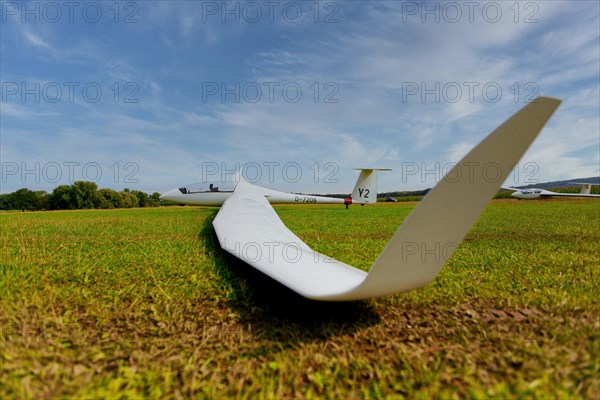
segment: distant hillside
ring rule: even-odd
[[[514,186],[520,188],[545,188],[543,189],[552,188],[581,186],[577,184],[578,182],[585,183],[592,183],[600,185],[600,176],[596,177],[580,178],[566,180],[546,182],[544,183],[538,183],[522,186]]]
[[[516,186],[514,187],[523,189],[528,188],[535,188],[552,189],[556,190],[562,188],[571,188],[573,189],[564,191],[575,192],[579,190],[572,190],[581,186],[577,184],[577,182],[586,183],[591,183],[600,185],[600,176],[595,177],[577,178],[566,180],[538,183],[522,186]],[[389,197],[399,200],[412,201],[419,200],[431,189],[423,189],[425,190],[407,191],[398,191],[378,193],[377,198],[381,201]],[[350,194],[327,194],[324,196],[341,198],[348,197]],[[497,195],[497,198],[510,198],[510,192],[507,191],[502,194]],[[592,193],[596,193],[600,192],[599,187],[594,187]]]
[[[521,186],[514,186],[514,187],[523,189],[530,188],[557,189],[562,188],[579,188],[582,186],[577,183],[591,183],[596,185],[600,185],[600,176],[596,176],[598,177],[575,178],[567,180],[544,182]],[[405,192],[399,192],[383,193],[378,195],[378,197],[385,197],[389,196],[394,197],[397,195],[394,193],[402,193],[402,196],[411,196],[424,195],[431,189],[427,189],[423,191]],[[598,191],[598,187],[595,187],[593,191],[596,192]]]
[[[386,199],[389,197],[391,197],[401,201],[403,200],[408,201],[412,201],[419,200],[428,193],[430,189],[423,189],[425,190],[409,191],[399,191],[379,193],[377,194],[378,199]]]

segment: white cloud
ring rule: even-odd
[[[56,52],[55,48],[49,44],[40,37],[34,33],[29,30],[25,29],[24,31],[23,29],[23,36],[28,43],[32,45],[37,47],[42,48],[51,52],[54,53]]]
[[[456,163],[462,159],[474,146],[474,143],[462,142],[451,145],[447,152],[446,160],[449,162]]]

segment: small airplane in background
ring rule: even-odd
[[[323,301],[349,301],[380,297],[423,287],[433,280],[489,203],[525,152],[561,103],[557,98],[539,97],[522,108],[485,138],[458,163],[446,175],[423,199],[399,227],[379,256],[368,273],[314,251],[284,225],[270,203],[290,202],[295,203],[372,203],[376,202],[375,170],[362,170],[351,199],[337,199],[289,194],[259,187],[249,183],[238,174],[238,183],[227,188],[207,185],[199,188],[186,187],[174,189],[162,195],[162,199],[185,204],[220,205],[220,209],[213,221],[215,232],[223,249],[306,298]],[[485,174],[460,174],[471,165],[484,165],[492,161],[500,167],[500,176],[494,181],[487,179]],[[368,233],[374,227],[369,227],[364,230]]]
[[[585,183],[571,182],[574,184],[582,185],[580,193],[562,193],[550,191],[544,189],[534,188],[522,189],[510,187],[501,187],[505,190],[515,191],[510,195],[520,200],[525,199],[529,200],[534,199],[542,199],[552,197],[575,197],[596,198],[600,198],[600,194],[591,194],[591,189],[593,185],[600,185],[596,183]]]

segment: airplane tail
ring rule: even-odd
[[[591,184],[583,184],[580,193],[583,194],[591,194],[591,190],[592,186]]]
[[[591,194],[592,188],[592,186],[596,185],[596,186],[600,185],[599,183],[578,182],[572,182],[573,184],[582,185],[581,189],[580,194],[588,195]]]
[[[376,168],[355,168],[356,170],[360,170],[361,172],[353,190],[351,195],[353,203],[358,203],[362,204],[375,203],[377,202],[377,171],[389,171],[392,169]]]

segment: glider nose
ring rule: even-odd
[[[172,189],[162,194],[159,198],[164,201],[168,201],[177,202],[179,197],[182,193],[177,189]]]

